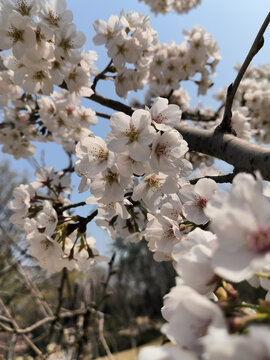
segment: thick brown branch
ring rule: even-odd
[[[228,174],[224,175],[208,176],[209,175],[203,176],[205,177],[191,179],[190,182],[191,184],[195,184],[201,179],[206,178],[214,180],[217,183],[231,183],[237,172],[235,172]]]
[[[182,113],[182,119],[185,120],[199,121],[205,122],[209,122],[217,120],[217,118],[218,114],[216,113],[210,116],[209,116],[202,114],[198,111],[194,112],[195,111],[186,111]]]
[[[228,87],[226,100],[224,114],[222,122],[218,127],[218,129],[226,132],[230,132],[231,126],[230,124],[232,115],[231,111],[234,98],[239,85],[247,69],[253,58],[258,52],[262,48],[264,41],[263,35],[270,22],[270,12],[269,12],[256,37],[245,60],[240,69],[234,82]]]
[[[264,179],[270,181],[270,149],[245,141],[234,136],[233,135],[220,132],[216,132],[211,130],[205,130],[185,125],[181,125],[176,128],[187,142],[190,150],[199,152],[216,157],[227,162],[235,167],[237,171],[243,171],[252,173],[258,169]]]
[[[106,98],[96,93],[91,96],[92,97],[87,98],[102,105],[114,110],[123,112],[128,115],[131,116],[134,110],[129,106],[118,101]],[[219,110],[214,114],[215,115],[209,116],[201,114],[199,111],[193,112],[195,111],[186,111],[182,113],[182,119],[185,120],[203,121],[206,122],[214,121],[218,118],[217,117]],[[110,115],[97,112],[96,114],[99,116],[110,119]]]

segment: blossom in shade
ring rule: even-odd
[[[205,214],[204,210],[208,201],[212,198],[214,194],[217,190],[217,185],[215,181],[211,179],[204,178],[199,180],[195,185],[188,184],[183,186],[180,192],[180,198],[183,203],[183,213],[186,219],[197,224],[204,224],[209,221],[209,217]]]
[[[270,204],[268,198],[262,194],[262,185],[261,181],[255,180],[252,175],[243,173],[237,175],[233,181],[232,188],[230,193],[217,193],[207,205],[205,211],[211,220],[211,228],[216,233],[218,241],[218,247],[214,254],[212,263],[216,273],[228,280],[237,282],[248,279],[265,266],[269,264],[270,258]]]
[[[191,288],[184,285],[179,284],[172,288],[169,294],[165,295],[164,300],[164,305],[162,309],[162,316],[169,322],[162,326],[162,332],[175,344],[181,347],[198,352],[200,352],[202,348],[200,341],[201,337],[207,334],[208,326],[213,325],[219,328],[225,328],[225,322],[221,310],[213,303],[205,297],[201,295]]]

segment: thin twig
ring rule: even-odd
[[[104,70],[100,73],[94,78],[93,85],[91,87],[94,92],[95,92],[96,86],[99,80],[106,79],[106,78],[105,74],[111,70],[112,62],[113,64],[112,58],[109,63]]]
[[[56,317],[54,316],[49,316],[42,319],[23,329],[19,328],[20,329],[15,330],[9,326],[4,324],[5,323],[0,322],[0,326],[4,331],[9,332],[15,332],[18,334],[26,334],[31,332],[42,326],[43,326],[51,322],[55,321]],[[85,315],[87,311],[87,309],[75,309],[77,310],[67,311],[61,312],[58,317],[59,319],[63,319],[76,317],[79,315]],[[10,319],[9,318],[9,322],[12,323]]]
[[[44,315],[53,315],[53,312],[49,305],[45,299],[43,295],[39,290],[36,285],[31,279],[27,277],[23,269],[19,263],[18,264],[17,262],[16,267],[19,273],[23,279],[27,287],[31,292],[39,305],[40,305],[42,310],[43,310]]]
[[[104,335],[104,315],[101,311],[97,312],[97,313],[99,317],[98,321],[99,339],[102,344],[107,355],[109,360],[114,360],[114,358],[110,350]]]
[[[9,346],[8,355],[7,360],[12,360],[14,359],[15,351],[15,347],[17,339],[17,334],[15,333],[13,333],[11,337],[10,343]]]
[[[111,117],[111,115],[99,112],[96,112],[96,115],[100,117],[107,118],[105,119],[110,119]]]
[[[63,295],[64,287],[67,275],[67,269],[65,266],[62,270],[62,273],[60,285],[58,289],[58,303],[57,308],[55,314],[55,318],[51,325],[49,333],[49,339],[48,344],[52,338],[54,332],[55,326],[59,319],[60,311],[62,306],[63,300]]]
[[[245,60],[240,69],[234,82],[228,87],[224,113],[223,119],[221,123],[217,128],[217,131],[227,132],[228,133],[232,133],[231,124],[232,111],[231,111],[234,98],[239,85],[247,69],[253,58],[258,52],[262,47],[264,43],[264,39],[263,35],[270,22],[270,12],[269,12],[260,29],[253,43]]]
[[[1,298],[0,299],[0,304],[4,311],[7,317],[10,319],[14,329],[14,332],[17,333],[21,330],[20,329],[16,321],[12,316],[8,309],[3,302]],[[42,353],[39,349],[30,339],[27,335],[23,334],[22,335],[25,341],[32,349],[35,353],[43,359],[45,359],[45,358]],[[3,324],[0,325],[3,326]]]
[[[68,210],[72,208],[78,207],[86,205],[85,201],[81,202],[68,205],[65,206],[60,209],[63,211]]]
[[[100,308],[104,301],[108,296],[108,292],[107,291],[110,279],[113,274],[115,274],[114,263],[116,255],[116,253],[115,251],[112,255],[112,256],[108,265],[109,265],[107,276],[104,282],[102,282],[103,288],[102,296],[101,296],[100,300],[96,306],[96,309],[100,309]]]

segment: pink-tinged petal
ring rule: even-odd
[[[136,161],[145,161],[149,159],[150,155],[150,148],[147,146],[145,146],[135,141],[134,142],[128,145],[128,147],[127,145],[130,156],[130,157]]]
[[[183,211],[184,215],[187,219],[188,220],[197,224],[204,224],[208,222],[209,220],[209,218],[204,214],[203,209],[198,206],[193,202],[186,202],[183,206]]]
[[[217,190],[217,185],[215,181],[211,179],[203,178],[205,179],[200,179],[196,184],[194,189],[195,193],[204,198],[207,200],[211,199],[213,195]]]
[[[168,104],[168,99],[164,98],[162,98],[158,97],[155,101],[151,109],[151,116],[154,121],[157,117],[159,113],[160,114],[163,110],[167,108]]]

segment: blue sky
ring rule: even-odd
[[[270,8],[268,0],[224,0],[202,0],[202,4],[188,14],[180,15],[172,13],[156,16],[150,13],[149,9],[144,3],[140,3],[136,0],[67,0],[67,7],[73,11],[75,23],[78,29],[84,32],[87,37],[86,50],[96,50],[99,56],[97,64],[100,71],[110,62],[103,46],[95,47],[91,41],[95,34],[92,25],[95,20],[99,18],[107,20],[111,14],[119,15],[122,8],[126,12],[133,10],[150,15],[150,20],[152,27],[159,32],[159,41],[168,43],[172,40],[180,44],[183,40],[182,29],[191,30],[193,26],[197,24],[206,29],[217,41],[220,48],[222,59],[217,68],[217,76],[213,79],[215,84],[207,96],[197,98],[195,88],[191,84],[187,86],[192,98],[192,107],[200,100],[206,105],[216,106],[212,96],[218,89],[227,85],[233,81],[235,76],[234,68],[235,63],[243,61],[260,27]],[[51,144],[38,145],[36,158],[40,160],[41,152],[45,152],[45,158],[46,166],[54,165],[57,170],[66,165],[66,157],[59,146]],[[270,29],[266,29],[265,38],[265,45],[255,58],[253,64],[260,65],[269,63],[270,57]],[[94,226],[90,226],[90,232],[97,240],[99,250],[104,250],[109,240],[105,233]],[[15,161],[9,156],[1,155],[1,159],[8,158],[12,161],[12,167],[19,172],[26,168],[32,177],[33,169],[26,160]],[[96,90],[106,96],[115,98],[112,83],[101,82]],[[108,120],[100,119],[97,127],[92,129],[97,135],[104,137],[108,131]],[[92,101],[85,101],[83,105],[105,112],[109,110],[96,106]],[[73,196],[74,202],[83,200],[89,195],[85,193],[81,196]],[[90,210],[85,208],[83,213]]]

